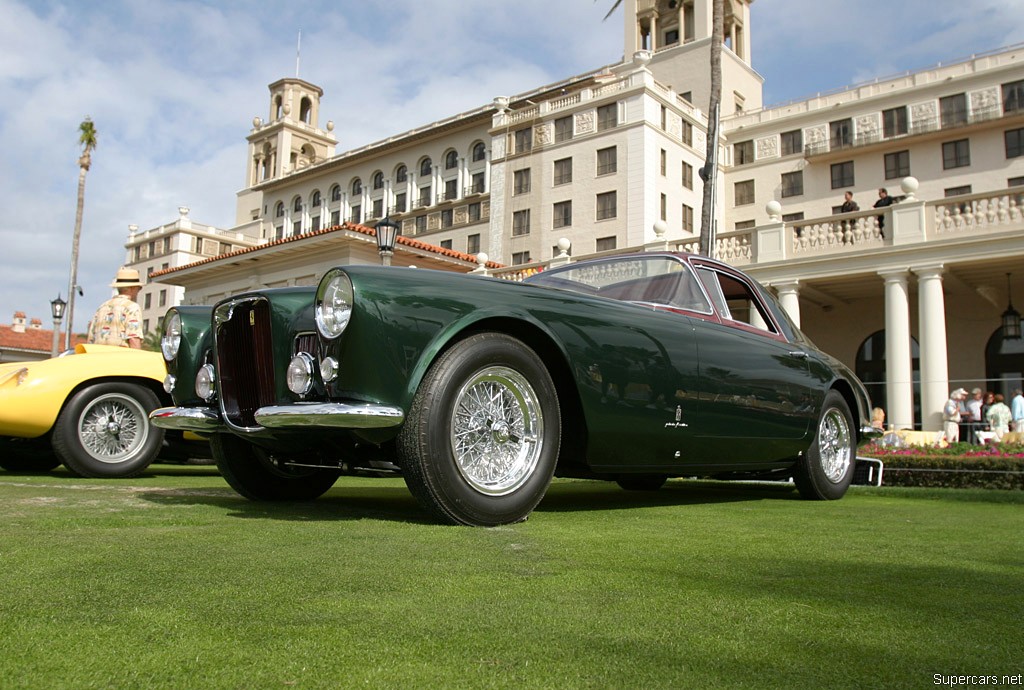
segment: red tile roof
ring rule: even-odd
[[[337,232],[347,230],[361,233],[373,237],[377,236],[375,229],[363,225],[346,222],[339,225],[280,239],[271,240],[263,244],[245,248],[176,267],[152,272],[151,277],[159,277],[171,274],[178,270],[199,266],[230,257],[234,257],[258,251],[270,247],[296,242]],[[398,235],[395,243],[472,263],[476,263],[476,256],[424,242],[404,236]],[[502,268],[502,264],[489,260],[485,265],[489,268]]]
[[[11,325],[0,325],[0,349],[17,350],[37,352],[51,352],[53,336],[53,329],[28,329],[23,333],[15,332]],[[72,341],[72,347],[77,344],[86,342],[86,337],[79,335],[74,335]],[[61,337],[65,334],[62,330]]]

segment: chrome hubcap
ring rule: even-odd
[[[537,467],[543,447],[543,416],[539,398],[527,379],[509,367],[493,366],[480,370],[465,383],[457,394],[450,432],[456,464],[463,477],[474,490],[487,495],[498,496],[513,492],[527,482]]]
[[[818,437],[819,453],[822,469],[826,477],[830,482],[838,484],[843,480],[852,461],[851,440],[851,432],[846,416],[839,410],[831,407],[825,414],[820,422]]]
[[[146,411],[132,398],[117,393],[98,397],[83,412],[79,419],[78,429],[80,442],[88,454],[99,461],[113,464],[123,462],[134,457],[145,443],[149,432]]]

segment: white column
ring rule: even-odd
[[[949,391],[946,325],[942,276],[943,266],[940,264],[913,269],[918,276],[921,389],[922,429],[928,431],[937,431],[942,429],[942,409]]]
[[[772,283],[778,292],[779,302],[783,308],[798,328],[800,325],[799,284],[798,279],[793,281],[784,283]]]
[[[904,271],[879,273],[885,279],[885,309],[887,416],[889,423],[897,429],[906,428],[913,428],[913,399],[911,338],[909,322],[908,273]]]

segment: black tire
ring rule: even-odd
[[[50,471],[61,465],[61,461],[53,452],[50,444],[38,439],[0,438],[0,468],[8,471],[26,473],[44,473]]]
[[[231,487],[242,496],[253,501],[303,501],[316,499],[331,488],[339,476],[338,471],[312,468],[288,468],[280,465],[277,457],[263,449],[231,434],[218,433],[211,436],[210,447],[218,469]]]
[[[52,442],[54,451],[70,472],[79,476],[94,478],[130,478],[141,474],[156,458],[162,448],[164,430],[150,425],[148,413],[160,406],[160,401],[152,391],[141,385],[130,383],[101,383],[86,387],[71,397],[59,415],[54,426]]]
[[[617,483],[622,489],[630,491],[657,491],[665,484],[668,478],[667,475],[653,474],[638,474],[636,475],[622,475],[617,479]]]
[[[552,478],[558,457],[561,434],[560,412],[556,388],[540,357],[523,343],[504,334],[482,332],[456,344],[431,366],[418,390],[397,442],[398,454],[406,484],[421,506],[441,522],[475,526],[491,526],[524,521],[544,496]]]
[[[851,483],[856,463],[856,437],[853,417],[845,400],[838,392],[833,390],[826,393],[814,439],[808,450],[794,468],[794,482],[802,497],[811,500],[835,500],[843,497]]]

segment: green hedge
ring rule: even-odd
[[[932,448],[916,447],[901,449],[892,449],[873,444],[860,448],[858,455],[881,459],[884,464],[883,485],[920,487],[1006,489],[1024,490],[1024,445],[981,448],[967,443],[958,443],[945,448]]]

